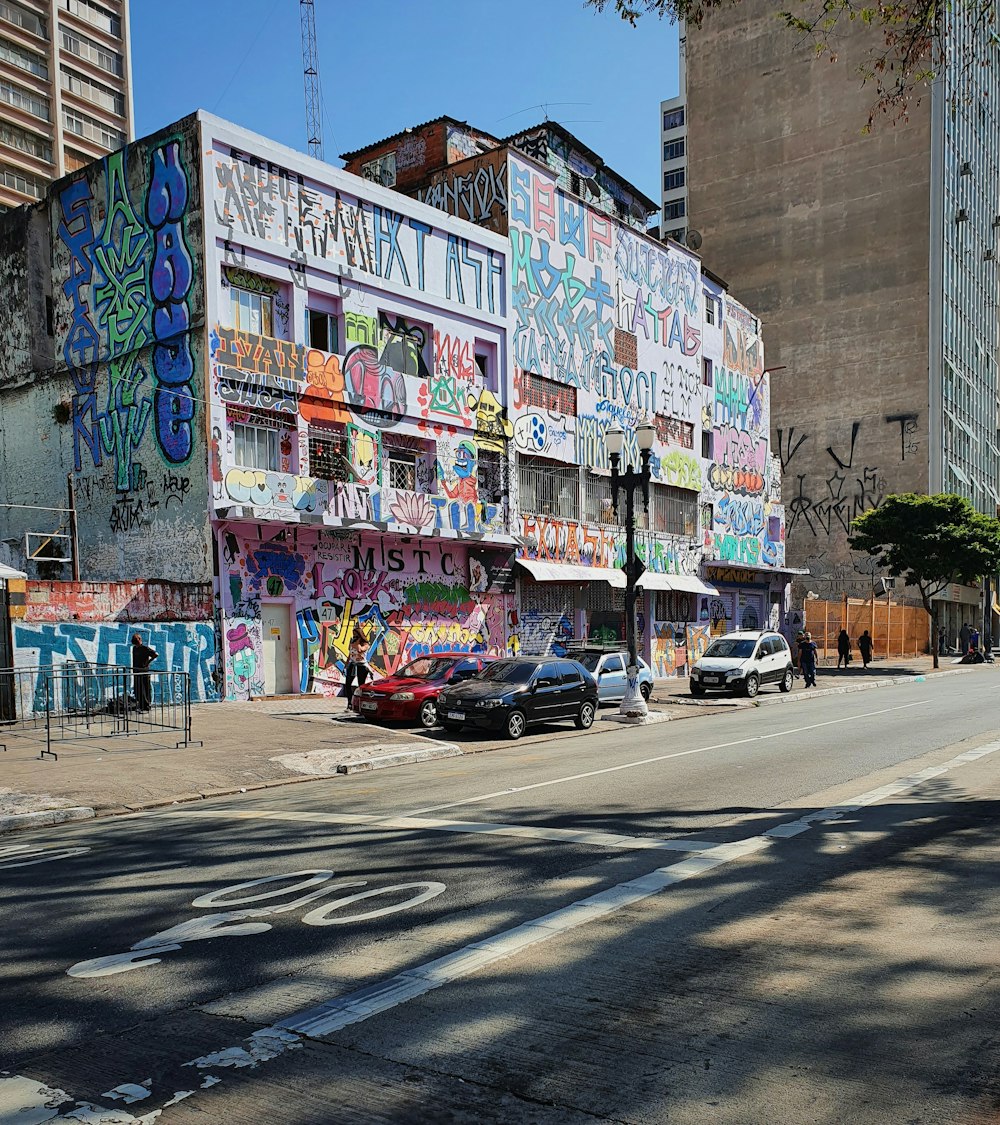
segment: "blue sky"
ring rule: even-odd
[[[600,16],[577,0],[316,0],[327,160],[412,125],[446,113],[503,137],[548,116],[561,122],[648,196],[659,200],[659,102],[677,92],[677,28],[646,17],[635,30],[607,11]],[[136,136],[142,136],[200,107],[300,150],[306,147],[298,1],[289,0],[131,0]]]

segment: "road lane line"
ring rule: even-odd
[[[488,834],[628,850],[667,850],[687,852],[702,852],[718,846],[715,842],[699,840],[645,838],[622,834],[573,829],[565,829],[484,822],[469,822],[413,817],[383,817],[371,814],[335,814],[274,810],[225,810],[177,809],[161,815],[167,817],[236,820],[265,820],[327,824],[380,831],[439,831],[463,834]]]
[[[507,789],[448,803],[407,811],[403,816],[415,817],[494,799],[545,787],[573,782],[625,770],[719,749],[728,748],[818,729],[825,727],[864,719],[896,711],[930,704],[932,700],[922,700],[916,702],[882,709],[858,715],[849,716],[763,735],[757,735],[719,744],[710,745],[634,761],[600,769]]]
[[[965,752],[938,766],[930,767],[744,840],[726,844],[623,883],[398,974],[381,982],[292,1014],[253,1033],[244,1041],[248,1047],[229,1047],[182,1064],[205,1071],[230,1067],[253,1068],[290,1050],[302,1047],[302,1039],[325,1036],[394,1008],[548,940],[651,897],[677,883],[778,844],[785,837],[799,834],[821,821],[830,822],[1000,750],[1000,739]],[[94,1114],[86,1119],[98,1122],[114,1120],[100,1116],[103,1108],[79,1101],[76,1106]],[[31,1081],[19,1076],[0,1079],[0,1106],[4,1105],[5,1085]],[[74,1109],[66,1115],[38,1120],[77,1121],[81,1119]],[[150,1122],[160,1115],[155,1110],[140,1120]]]

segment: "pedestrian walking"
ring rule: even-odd
[[[796,631],[795,642],[794,652],[798,654],[800,647],[806,636],[805,629],[800,629]],[[798,657],[796,654],[796,660],[793,669],[793,677],[797,678],[801,676],[801,669],[799,665]]]
[[[873,643],[869,630],[866,629],[858,639],[858,645],[861,655],[863,663],[863,668],[867,668],[872,659]]]
[[[838,657],[837,668],[839,669],[842,661],[845,668],[849,665],[851,658],[851,646],[849,634],[846,629],[841,629],[837,639]]]
[[[369,673],[369,668],[367,660],[367,646],[360,628],[356,627],[353,636],[349,649],[349,657],[345,671],[345,693],[347,701],[347,709],[351,708],[356,682],[358,688],[362,687],[367,680]]]
[[[816,644],[812,641],[811,633],[806,631],[799,645],[799,666],[804,679],[804,687],[811,687],[816,686],[816,666],[818,649]]]
[[[964,656],[968,654],[970,648],[971,630],[969,625],[966,621],[962,626],[959,635],[960,656]]]
[[[135,696],[138,712],[149,712],[151,705],[151,697],[150,666],[159,656],[157,652],[143,643],[139,632],[132,635],[132,669],[133,691]]]
[[[945,655],[947,650],[946,632],[943,626],[938,629],[938,655]]]

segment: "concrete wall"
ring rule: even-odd
[[[689,226],[702,232],[704,258],[729,284],[731,291],[763,320],[771,377],[771,435],[783,469],[788,563],[811,569],[801,586],[827,594],[870,592],[869,559],[850,553],[846,533],[852,519],[893,491],[926,491],[928,454],[928,259],[930,139],[929,96],[912,108],[907,123],[882,122],[871,136],[861,135],[873,93],[861,85],[855,68],[862,47],[875,37],[859,25],[844,26],[837,64],[818,58],[792,34],[779,30],[770,0],[746,0],[737,6],[712,11],[701,29],[689,28],[687,44]]]
[[[149,578],[206,583],[212,574],[206,503],[207,457],[202,383],[204,318],[198,142],[192,118],[54,183],[39,211],[46,218],[46,237],[28,239],[29,292],[52,293],[46,356],[41,356],[33,302],[24,307],[24,285],[0,286],[5,323],[27,316],[30,330],[2,362],[0,384],[0,501],[52,508],[67,508],[67,473],[72,475],[77,511],[81,577],[87,580]],[[23,532],[69,530],[65,513],[5,510],[0,537],[23,558]],[[20,250],[0,235],[0,276],[17,275]],[[1,226],[23,222],[18,214],[0,219]],[[68,543],[58,539],[55,546],[68,557]],[[58,577],[72,576],[67,563]]]

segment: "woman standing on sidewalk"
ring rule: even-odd
[[[838,657],[837,668],[839,669],[842,661],[845,668],[847,668],[851,659],[851,644],[849,635],[846,629],[841,629],[837,639]]]
[[[355,687],[355,679],[358,688],[362,687],[367,680],[369,671],[367,660],[367,648],[364,637],[360,629],[356,625],[349,649],[349,657],[345,670],[345,691],[347,702],[347,709],[351,708]]]

